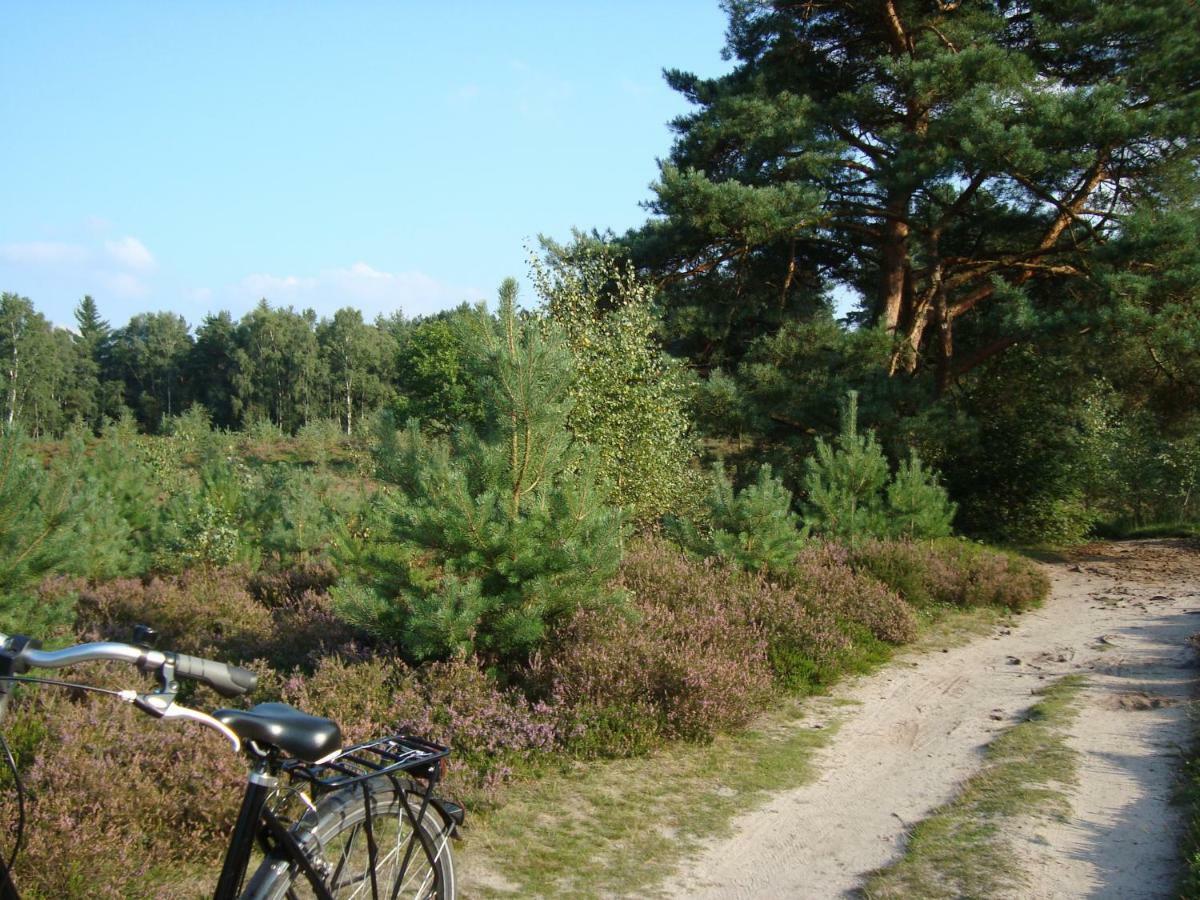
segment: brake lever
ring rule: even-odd
[[[193,721],[218,731],[231,742],[235,753],[241,750],[241,739],[228,727],[207,713],[174,703],[173,695],[157,693],[146,693],[140,694],[132,690],[124,690],[118,693],[121,699],[134,705],[143,711],[157,718],[180,719]]]

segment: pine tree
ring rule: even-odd
[[[789,569],[805,542],[807,531],[800,528],[799,518],[792,508],[792,495],[773,474],[770,465],[760,467],[755,481],[736,492],[722,465],[716,465],[712,472],[709,492],[704,503],[707,521],[697,523],[686,519],[668,519],[668,530],[684,547],[705,557],[718,556],[751,571],[765,570],[782,575]]]
[[[510,279],[501,286],[498,322],[485,336],[490,373],[484,392],[488,412],[480,432],[466,426],[447,439],[422,435],[415,420],[402,432],[387,428],[379,447],[380,477],[391,483],[386,540],[358,564],[357,578],[341,586],[339,606],[343,613],[403,647],[412,658],[424,659],[476,652],[498,663],[523,660],[544,641],[552,628],[575,609],[613,603],[615,596],[609,584],[619,560],[623,528],[619,511],[608,505],[593,462],[565,426],[572,405],[567,393],[572,377],[570,356],[560,333],[546,322],[516,312],[516,283]]]
[[[941,384],[1034,335],[1050,339],[1073,332],[1063,321],[1083,316],[1096,297],[1095,263],[1134,211],[1171,202],[1163,177],[1180,169],[1195,182],[1195,143],[1200,127],[1200,9],[1192,0],[959,2],[802,3],[731,0],[726,50],[733,71],[713,79],[670,69],[665,77],[694,107],[671,124],[679,136],[655,186],[654,219],[626,239],[637,261],[666,281],[676,331],[704,363],[738,359],[754,338],[809,310],[835,285],[863,297],[862,318],[894,337],[889,370],[934,369]]]
[[[72,608],[70,597],[49,605],[40,601],[36,592],[37,583],[46,573],[70,571],[80,547],[77,527],[84,497],[75,490],[78,479],[78,457],[73,457],[53,471],[47,472],[30,453],[25,439],[17,428],[0,427],[0,630],[11,633],[15,630],[44,638],[49,630],[70,624]]]
[[[864,535],[881,534],[884,530],[882,492],[889,476],[888,464],[872,430],[860,435],[857,426],[858,395],[851,390],[844,408],[842,429],[832,444],[818,437],[814,455],[807,460],[804,482],[806,493],[804,520],[814,531],[840,538],[856,538]]]
[[[886,492],[887,512],[891,533],[909,540],[949,536],[956,508],[933,472],[923,465],[916,451],[912,450],[908,459],[901,462]]]

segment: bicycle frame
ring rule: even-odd
[[[214,900],[236,900],[244,882],[250,858],[256,844],[273,864],[285,865],[304,875],[319,900],[333,900],[322,860],[314,860],[305,831],[280,818],[267,802],[283,774],[293,783],[307,781],[314,828],[317,824],[315,801],[361,788],[372,898],[380,897],[375,871],[378,861],[372,812],[372,785],[389,780],[411,829],[397,878],[400,885],[412,859],[424,818],[432,805],[443,825],[447,840],[462,823],[462,807],[433,797],[450,749],[415,737],[396,735],[355,745],[310,764],[297,759],[285,760],[279,748],[242,741],[224,724],[206,713],[181,707],[174,711],[176,662],[188,668],[179,672],[232,695],[253,688],[253,673],[206,660],[159,652],[123,644],[93,643],[51,652],[38,651],[39,644],[23,636],[0,635],[0,726],[7,715],[14,684],[19,680],[56,684],[60,682],[22,676],[29,667],[57,668],[81,662],[106,659],[137,663],[145,672],[145,662],[162,678],[163,690],[152,695],[74,685],[112,695],[157,717],[187,718],[223,732],[250,760],[250,773],[214,893]],[[20,900],[9,867],[12,862],[0,855],[0,900]],[[408,797],[421,799],[416,813]],[[336,880],[344,859],[332,875]]]
[[[252,768],[214,894],[214,900],[235,900],[245,876],[247,865],[256,840],[267,851],[282,849],[291,862],[295,863],[307,877],[320,900],[333,900],[319,872],[318,873],[292,833],[266,805],[267,798],[278,782],[278,774],[271,774],[271,769],[278,770],[278,766],[268,759],[256,760]],[[275,840],[276,848],[271,848],[268,835]]]
[[[267,798],[277,785],[280,768],[278,759],[274,755],[254,760],[238,816],[214,894],[214,900],[236,900],[255,841],[269,857],[283,855],[289,863],[294,863],[305,876],[319,900],[333,900],[323,873],[319,872],[296,836],[266,805]],[[401,807],[412,829],[397,878],[402,881],[416,847],[419,824],[433,804],[433,791],[438,779],[434,767],[421,794],[421,806],[415,814],[406,802]],[[371,877],[371,898],[379,900],[379,887],[375,880],[377,849],[371,812],[372,799],[369,776],[352,779],[341,790],[361,788],[367,813],[364,821]],[[373,778],[389,778],[399,794],[403,792],[395,774],[381,774]]]

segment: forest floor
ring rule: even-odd
[[[710,840],[675,869],[662,888],[667,895],[683,897],[836,897],[860,895],[868,875],[903,858],[912,826],[954,800],[987,763],[987,747],[1023,722],[1045,688],[1066,676],[1082,676],[1082,690],[1072,696],[1073,717],[1064,719],[1061,738],[1070,749],[1075,776],[1059,786],[1066,802],[1057,815],[1031,809],[997,825],[1015,870],[1009,883],[1014,897],[1146,898],[1174,896],[1184,811],[1173,803],[1183,753],[1192,742],[1195,725],[1189,713],[1198,675],[1191,636],[1200,630],[1200,547],[1195,542],[1155,540],[1094,545],[1046,566],[1054,587],[1045,605],[965,645],[904,655],[882,670],[836,690],[838,727],[812,761],[820,775],[801,787],[780,792],[734,820],[732,835]]]

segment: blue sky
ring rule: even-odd
[[[565,239],[573,226],[624,229],[642,221],[656,162],[671,147],[667,121],[688,108],[660,77],[665,66],[714,75],[729,67],[720,57],[726,18],[715,2],[499,3],[208,3],[4,3],[0,20],[0,289],[27,295],[52,322],[69,324],[78,298],[90,292],[114,326],[138,311],[173,309],[196,325],[206,312],[227,309],[240,316],[263,295],[276,305],[311,306],[323,315],[349,304],[372,316],[401,308],[410,316],[493,295],[501,277],[525,274],[527,247],[540,232]]]

